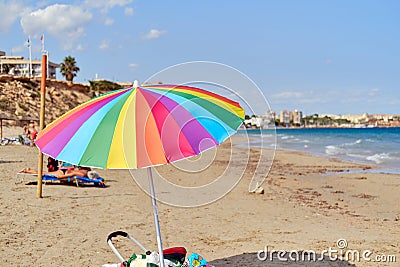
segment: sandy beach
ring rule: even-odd
[[[304,153],[288,151],[276,151],[272,167],[263,185],[264,194],[248,193],[248,186],[257,161],[249,161],[245,170],[240,166],[233,166],[232,171],[243,175],[233,190],[217,201],[196,208],[185,208],[159,203],[159,214],[164,247],[184,246],[189,253],[196,252],[216,266],[398,266],[400,259],[400,175],[381,173],[372,166],[359,165],[334,159],[316,157]],[[128,170],[97,170],[106,180],[107,188],[53,184],[44,184],[42,200],[36,197],[36,185],[28,184],[37,178],[26,176],[22,182],[16,171],[26,167],[37,168],[38,150],[34,147],[15,145],[0,146],[0,166],[2,190],[0,194],[0,266],[100,266],[106,263],[115,263],[119,261],[105,242],[109,233],[118,230],[124,230],[135,237],[150,250],[157,250],[150,198],[136,183]],[[203,157],[212,157],[213,163],[201,173],[192,174],[184,173],[171,166],[156,167],[157,172],[170,177],[174,182],[189,186],[208,184],[210,177],[217,177],[229,162],[229,154],[241,154],[243,149],[225,144]],[[280,261],[274,253],[274,258],[263,261],[257,258],[266,247],[270,250],[298,251],[313,250],[324,261]],[[349,250],[363,252],[369,250],[368,259],[330,261],[327,254],[321,255],[325,249],[338,249],[337,240],[348,243],[342,250],[342,254]],[[123,255],[128,257],[134,252],[140,252],[136,246],[120,238],[116,245]],[[375,261],[392,260],[395,255],[397,263]],[[161,194],[169,194],[159,187],[155,189]],[[177,197],[191,199],[190,194]],[[251,153],[259,153],[258,149],[252,149]],[[9,129],[4,129],[4,136],[8,134]]]

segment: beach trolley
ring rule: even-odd
[[[127,233],[123,231],[116,231],[109,234],[107,238],[107,242],[111,249],[117,257],[121,263],[111,264],[105,264],[101,267],[158,267],[160,264],[160,258],[157,251],[152,252],[144,247],[140,242],[133,237]],[[192,253],[186,258],[187,250],[183,247],[172,247],[163,250],[164,260],[164,265],[167,267],[214,267],[209,265],[206,260],[196,253]],[[128,239],[137,245],[141,249],[142,253],[140,254],[133,253],[128,260],[124,258],[113,244],[113,239],[118,237],[122,237]]]
[[[106,264],[102,267],[155,267],[159,266],[159,256],[157,252],[152,252],[144,247],[140,242],[133,237],[127,233],[123,231],[116,231],[109,234],[107,238],[107,242],[111,249],[117,257],[121,263],[115,264]],[[174,247],[163,250],[165,266],[172,267],[190,266],[190,264],[185,264],[185,260],[187,251],[184,247]],[[113,239],[118,237],[122,237],[128,239],[138,246],[141,249],[142,253],[140,254],[133,253],[128,260],[124,258],[113,244]],[[205,266],[203,265],[196,265],[199,266]]]

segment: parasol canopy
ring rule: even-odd
[[[35,143],[41,152],[57,159],[77,165],[113,169],[140,168],[157,165],[165,164],[196,155],[223,142],[227,138],[236,132],[237,128],[243,123],[244,111],[238,103],[227,98],[202,89],[189,86],[157,84],[126,88],[110,92],[90,100],[68,112],[53,122],[40,132]]]
[[[227,98],[202,89],[189,86],[173,85],[159,85],[136,86],[115,91],[97,97],[78,106],[53,122],[40,132],[35,143],[42,153],[46,154],[56,159],[77,165],[112,169],[113,168],[125,169],[149,167],[148,170],[153,209],[161,267],[164,267],[164,261],[160,228],[151,166],[165,164],[193,156],[218,145],[234,133],[244,120],[244,111],[238,103]]]

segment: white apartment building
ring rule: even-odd
[[[25,77],[30,77],[30,73],[32,73],[32,77],[42,77],[42,61],[35,59],[32,60],[26,59],[22,56],[6,56],[4,52],[0,51],[0,73],[5,73],[16,76]],[[56,69],[60,65],[49,61],[47,63],[47,77],[49,78],[56,79]],[[30,66],[32,63],[32,72],[30,72]]]
[[[273,124],[275,123],[276,115],[275,111],[271,110],[266,110],[265,114],[260,117],[263,119],[263,123],[268,124]]]
[[[280,122],[283,124],[289,125],[290,123],[290,119],[291,115],[290,117],[291,112],[287,110],[281,110],[280,113]]]
[[[302,121],[302,112],[297,110],[290,112],[291,117],[290,120],[290,122],[291,120],[293,124],[296,124],[301,125]]]

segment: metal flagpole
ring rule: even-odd
[[[156,229],[157,239],[158,248],[159,252],[160,266],[163,267],[165,266],[164,262],[164,258],[162,244],[161,234],[158,216],[158,209],[156,201],[153,178],[152,173],[152,167],[148,167],[147,170],[148,170],[148,174],[150,185],[150,189],[152,200],[153,212],[155,225]]]
[[[32,54],[31,49],[30,36],[28,36],[28,41],[29,57],[29,78],[32,78]]]
[[[49,72],[49,55],[48,51],[45,50],[45,37],[43,33],[41,37],[42,53],[43,53],[47,55],[47,60],[46,65],[47,69],[46,67],[47,73],[47,77],[50,77]]]
[[[41,38],[42,52],[43,53],[45,51],[44,46],[44,34],[42,34]]]

